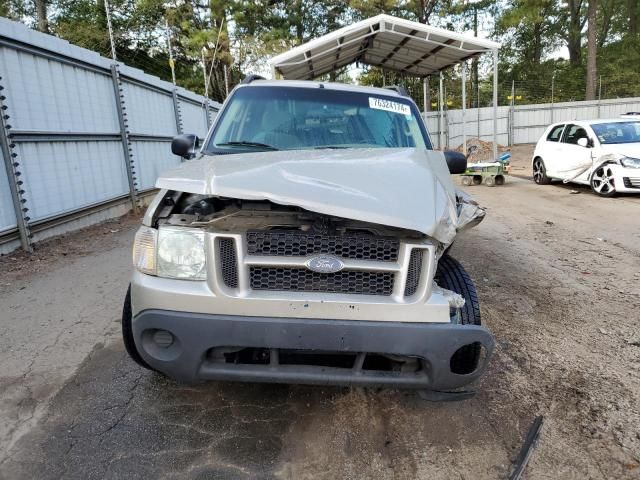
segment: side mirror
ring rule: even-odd
[[[453,174],[461,174],[465,172],[467,168],[467,158],[464,154],[460,152],[450,151],[443,151],[450,173]]]
[[[577,141],[577,145],[581,146],[585,148],[593,148],[594,144],[592,139],[591,138],[583,137],[584,138],[579,138]]]
[[[186,159],[190,159],[194,157],[197,149],[200,145],[199,139],[196,135],[190,134],[183,134],[173,138],[171,144],[171,149],[172,153],[178,156],[182,157]]]

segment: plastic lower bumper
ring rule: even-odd
[[[191,382],[206,380],[234,380],[238,381],[335,385],[382,386],[439,390],[450,390],[466,385],[482,375],[494,349],[494,340],[488,330],[481,326],[448,324],[356,321],[286,318],[250,317],[185,313],[161,310],[145,310],[133,319],[133,331],[138,350],[149,365],[177,380]],[[283,364],[278,362],[276,352],[268,364],[229,363],[211,358],[210,352],[217,347],[235,347],[269,349],[274,352],[280,349],[311,352],[362,353],[421,358],[424,368],[416,372],[379,371],[363,369],[360,361],[352,368]],[[484,352],[475,371],[464,375],[452,373],[449,360],[459,348],[475,342],[481,343]]]

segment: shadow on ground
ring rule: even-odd
[[[0,478],[66,478],[183,478],[206,479],[329,478],[415,478],[420,472],[447,467],[435,478],[448,478],[457,468],[488,473],[489,477],[504,476],[508,469],[509,459],[518,449],[522,431],[492,424],[483,412],[492,394],[486,391],[477,399],[460,403],[440,404],[427,403],[411,392],[257,384],[217,383],[182,385],[154,373],[143,370],[129,360],[119,342],[105,348],[98,346],[76,375],[54,399],[47,415],[36,428],[18,442],[9,458],[0,469]]]

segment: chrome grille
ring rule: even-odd
[[[391,295],[393,289],[394,275],[389,272],[353,271],[343,271],[327,274],[310,271],[305,268],[255,267],[250,267],[250,284],[252,289],[259,290],[318,292],[353,294],[380,295],[387,296]]]
[[[218,238],[218,252],[219,254],[222,278],[225,285],[230,288],[238,288],[238,265],[236,249],[234,240],[230,238]]]
[[[410,296],[416,293],[419,285],[422,266],[423,250],[414,248],[411,252],[405,287],[405,296]]]
[[[332,254],[343,258],[363,260],[390,261],[398,261],[399,239],[369,235],[333,235],[311,234],[297,232],[279,231],[248,231],[247,236],[247,252],[251,255],[278,256],[306,256],[318,254]]]

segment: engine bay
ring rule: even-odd
[[[178,192],[167,192],[157,213],[156,222],[160,225],[196,227],[218,232],[236,233],[252,230],[271,230],[301,232],[328,235],[368,235],[400,237],[410,239],[424,238],[424,234],[414,231],[316,213],[298,207],[281,205],[268,201],[253,201],[194,194],[182,194]]]

